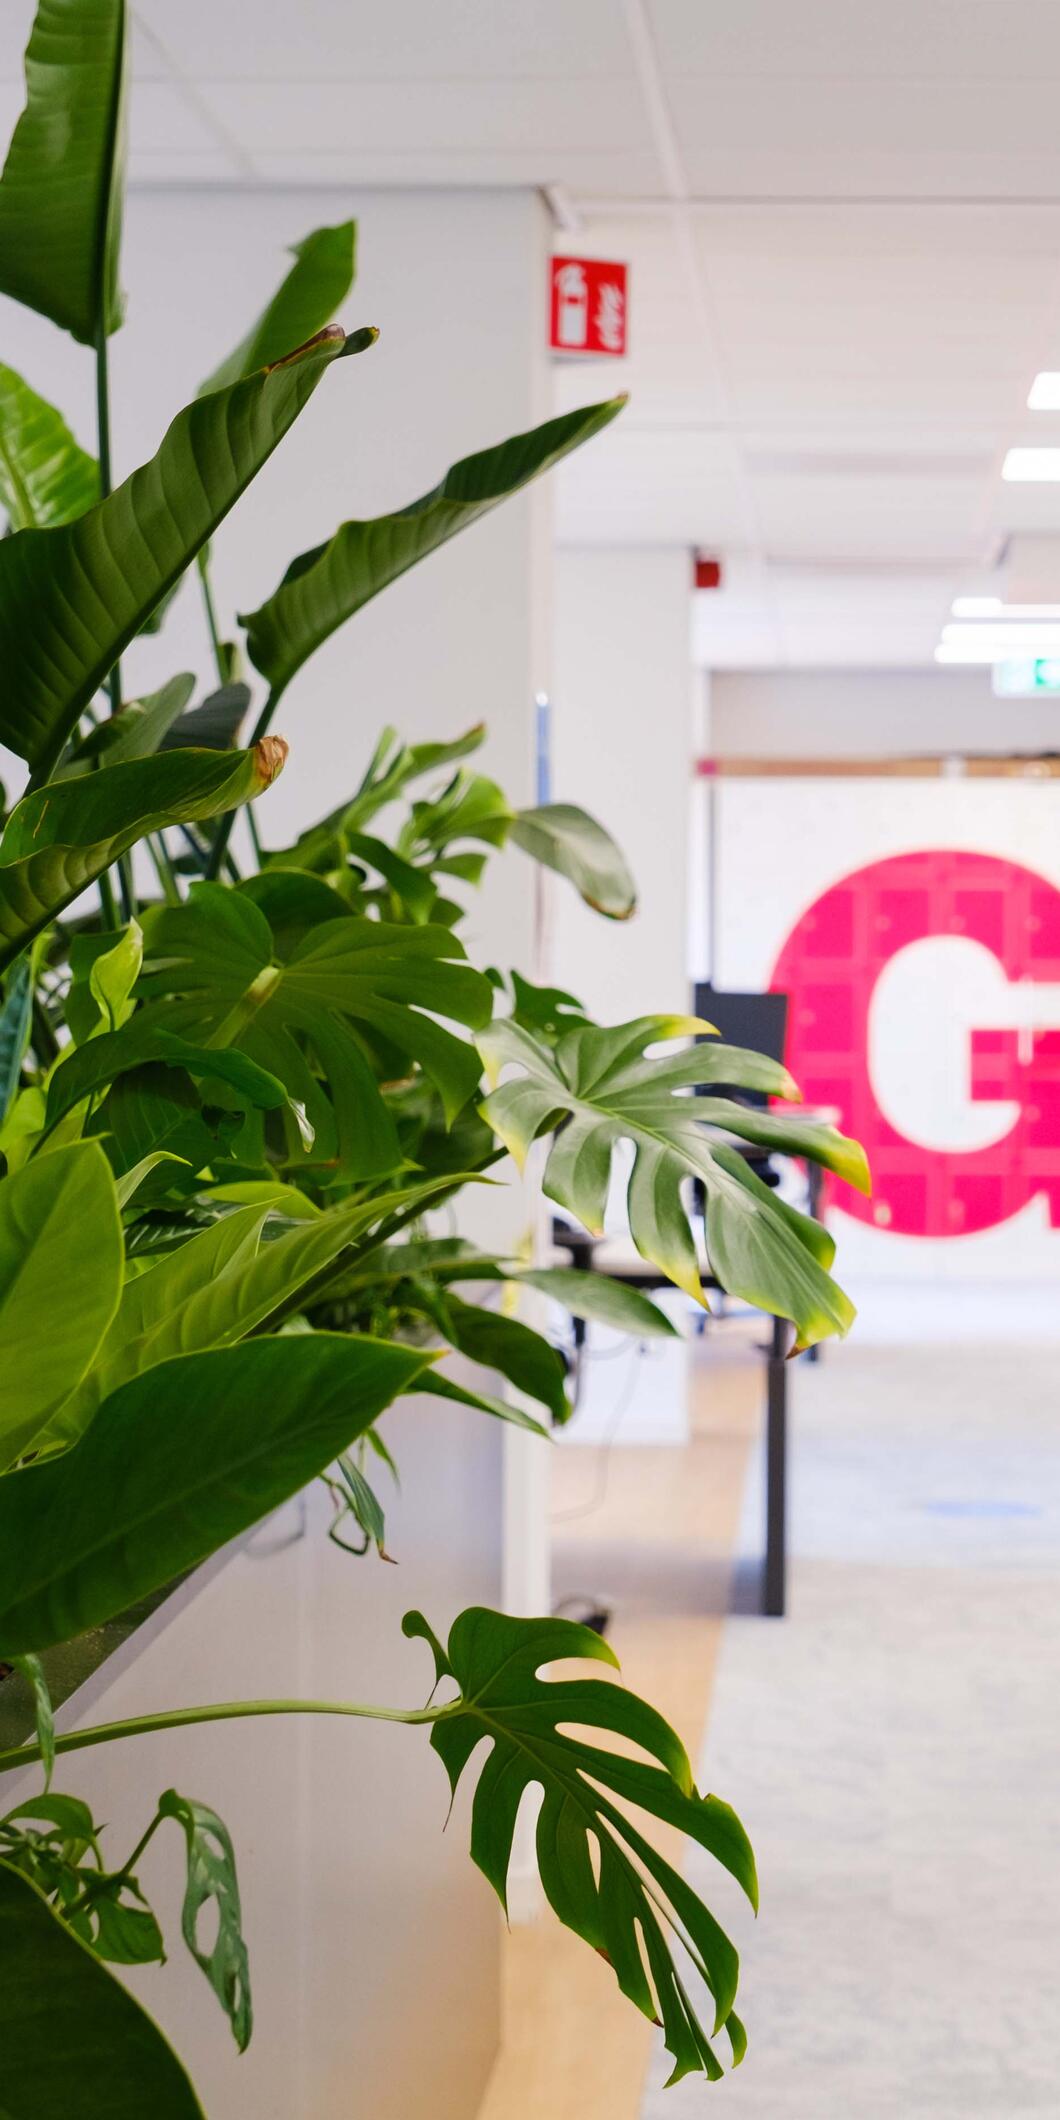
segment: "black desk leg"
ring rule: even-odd
[[[775,1317],[767,1366],[766,1495],[766,1545],[763,1584],[763,1613],[768,1616],[784,1616],[786,1601],[786,1486],[787,1464],[787,1392],[788,1366],[785,1357],[790,1327],[785,1320]]]

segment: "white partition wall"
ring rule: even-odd
[[[566,892],[551,893],[550,965],[553,979],[579,996],[596,1019],[607,1024],[650,1013],[685,1012],[689,1006],[687,874],[694,705],[701,692],[691,661],[691,559],[686,547],[567,547],[556,553],[556,675],[552,722],[552,792],[557,800],[579,800],[613,832],[629,861],[639,890],[636,914],[626,923],[605,922]],[[621,1352],[622,1336],[596,1326],[590,1333],[578,1413],[564,1437],[572,1442],[681,1443],[688,1437],[687,1347],[680,1341]],[[615,1189],[608,1217],[609,1232],[624,1229],[624,1208]],[[687,1313],[687,1302],[672,1291],[666,1300],[679,1317]]]
[[[562,547],[556,556],[555,693],[552,720],[553,793],[557,799],[579,801],[597,814],[618,839],[632,866],[640,895],[636,915],[626,924],[606,923],[567,896],[555,901],[551,965],[557,984],[572,986],[599,1021],[615,1022],[648,1012],[686,1010],[688,997],[686,869],[694,690],[691,654],[691,558],[685,546],[635,548]]]

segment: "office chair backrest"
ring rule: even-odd
[[[789,997],[785,993],[719,991],[707,982],[695,986],[695,1013],[714,1025],[723,1043],[747,1048],[784,1063]],[[702,1094],[730,1096],[748,1105],[767,1107],[769,1097],[763,1092],[712,1084],[703,1088]]]

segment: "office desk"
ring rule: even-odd
[[[769,1327],[769,1337],[763,1346],[766,1378],[765,1415],[764,1549],[762,1565],[760,1609],[765,1616],[782,1617],[786,1607],[788,1406],[788,1355],[793,1329],[788,1321],[762,1313]],[[553,1222],[553,1243],[567,1252],[573,1266],[604,1274],[617,1281],[646,1291],[673,1287],[671,1280],[639,1255],[627,1239],[595,1239],[586,1232],[557,1220]],[[722,1293],[721,1285],[703,1264],[702,1277],[704,1289]]]

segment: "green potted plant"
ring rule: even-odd
[[[696,1791],[683,1747],[655,1710],[618,1685],[540,1675],[557,1658],[614,1661],[598,1636],[561,1620],[467,1610],[442,1642],[417,1612],[404,1625],[434,1661],[425,1707],[239,1699],[55,1733],[47,1676],[50,1654],[165,1589],[318,1476],[339,1499],[338,1536],[382,1550],[386,1529],[375,1469],[389,1454],[375,1422],[398,1394],[423,1391],[532,1428],[567,1417],[563,1360],[545,1337],[482,1298],[499,1281],[545,1291],[574,1312],[661,1333],[673,1328],[645,1297],[589,1275],[484,1253],[459,1236],[439,1237],[429,1213],[545,1141],[544,1192],[591,1228],[600,1224],[616,1143],[633,1141],[630,1226],[641,1252],[698,1300],[702,1294],[682,1184],[702,1181],[711,1267],[725,1286],[794,1321],[800,1345],[847,1328],[852,1311],[830,1276],[831,1240],[757,1182],[731,1137],[783,1147],[865,1183],[861,1152],[829,1128],[684,1093],[715,1081],[791,1091],[785,1074],[757,1056],[686,1039],[706,1026],[666,1015],[600,1028],[569,998],[469,963],[457,927],[488,861],[507,843],[560,872],[607,918],[630,913],[634,887],[606,830],[566,804],[519,811],[468,761],[482,731],[411,749],[387,730],[343,803],[291,847],[267,849],[250,810],[286,763],[273,719],[291,679],[326,638],[394,579],[613,419],[620,403],[592,406],[456,464],[432,493],[387,517],[348,523],[293,563],[273,594],[234,628],[217,619],[209,541],[316,391],[353,386],[345,362],[376,339],[332,321],[353,283],[353,225],[311,233],[267,310],[169,427],[151,461],[113,483],[106,345],[122,319],[119,272],[127,28],[124,0],[41,0],[26,58],[27,99],[0,182],[0,290],[37,309],[91,350],[97,374],[98,452],[91,456],[27,379],[0,367],[0,493],[11,533],[0,544],[0,739],[28,769],[0,838],[0,1642],[4,1681],[31,1699],[37,1734],[0,1752],[0,1774],[40,1761],[41,1789],[0,1816],[0,2104],[13,2114],[199,2114],[185,2069],[109,1965],[160,1960],[163,1936],[136,1879],[141,1852],[156,1831],[180,1832],[188,1854],[183,1933],[244,2047],[252,2029],[249,1966],[230,1831],[209,1807],[170,1789],[102,1832],[82,1798],[52,1785],[60,1757],[174,1726],[306,1712],[387,1718],[425,1731],[452,1784],[475,1772],[471,1854],[503,1900],[519,1796],[533,1782],[544,1791],[537,1842],[543,1889],[560,1918],[607,1958],[630,2001],[663,2024],[675,2071],[720,2074],[715,2034],[741,2059],[736,1952],[706,1907],[629,1816],[628,1805],[680,1827],[755,1896],[754,1857],[733,1811]],[[126,698],[121,657],[141,629],[157,628],[188,570],[198,573],[215,678],[205,698],[185,673],[145,699]],[[230,825],[241,809],[252,823],[253,869],[236,866]],[[147,853],[157,883],[142,903],[131,855]],[[687,1966],[712,1995],[709,2032],[687,1985]],[[635,1742],[638,1759],[591,1741],[590,1730]]]

